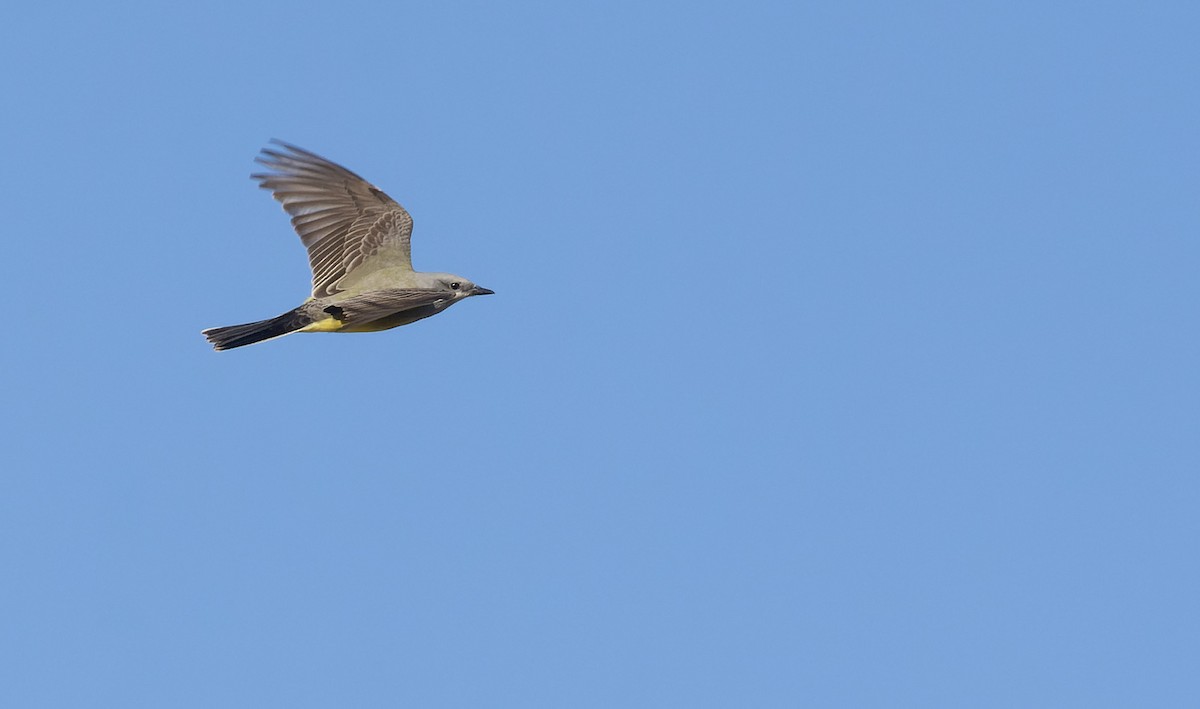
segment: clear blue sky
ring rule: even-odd
[[[1188,2],[639,3],[619,3],[24,3],[2,11],[0,64],[5,270],[0,498],[0,702],[4,707],[1041,707],[1188,706],[1200,695],[1200,394],[1200,74],[1200,9]],[[277,315],[308,295],[307,259],[280,206],[248,179],[257,150],[275,136],[344,163],[390,193],[413,213],[416,267],[460,273],[498,292],[409,327],[373,335],[303,335],[215,354],[199,330]]]

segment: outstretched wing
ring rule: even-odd
[[[256,161],[274,172],[252,174],[262,188],[269,189],[291,217],[291,221],[308,252],[312,274],[312,295],[316,298],[330,296],[342,290],[339,283],[349,272],[383,261],[372,257],[388,255],[387,264],[411,269],[410,243],[412,219],[406,210],[382,191],[354,173],[317,155],[281,141],[272,140],[281,149],[265,148]]]

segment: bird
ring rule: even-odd
[[[495,292],[451,273],[414,271],[411,263],[410,246],[413,219],[399,203],[352,171],[318,155],[274,138],[255,160],[269,171],[251,174],[261,188],[269,190],[290,216],[293,226],[307,250],[312,273],[312,294],[303,304],[277,317],[238,325],[210,328],[201,332],[218,352],[277,338],[295,332],[374,332],[405,325],[437,314],[467,298]]]

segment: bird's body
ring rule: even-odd
[[[464,298],[493,293],[453,274],[417,272],[411,267],[410,248],[412,221],[406,210],[380,190],[343,167],[294,146],[278,142],[284,151],[265,149],[257,161],[275,171],[252,175],[281,202],[308,251],[313,274],[312,297],[294,310],[268,320],[206,330],[202,332],[217,350],[231,349],[296,332],[372,332],[401,326],[435,315]]]

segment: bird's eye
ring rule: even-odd
[[[460,289],[461,285],[459,282],[453,282],[449,284],[451,289],[456,290],[456,291]]]

